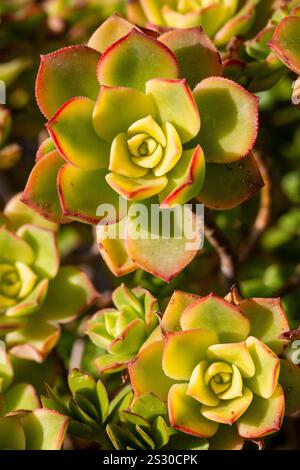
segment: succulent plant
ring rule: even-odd
[[[0,170],[7,170],[11,168],[17,164],[21,156],[21,149],[19,145],[15,143],[7,143],[9,136],[11,128],[12,122],[11,114],[9,110],[3,106],[0,106]]]
[[[134,23],[142,25],[149,24],[169,28],[193,28],[198,26],[202,26],[204,30],[217,46],[225,46],[234,36],[245,36],[252,27],[255,20],[256,14],[261,15],[261,11],[257,11],[257,7],[261,3],[268,4],[263,6],[269,10],[270,1],[250,0],[244,0],[240,2],[236,0],[128,0],[126,5],[127,17]]]
[[[77,317],[95,301],[98,295],[85,273],[73,266],[64,266],[60,268],[60,257],[57,249],[55,232],[49,229],[49,223],[42,220],[43,226],[36,225],[40,219],[35,213],[21,204],[17,196],[7,206],[4,219],[0,229],[0,334],[5,337],[5,342],[7,347],[13,355],[42,362],[58,341],[60,334],[59,324],[67,323]]]
[[[164,447],[168,444],[170,436],[170,429],[166,421],[167,417],[167,410],[164,402],[159,398],[152,394],[146,394],[134,399],[128,408],[119,411],[119,422],[107,424],[106,431],[114,447],[118,450],[135,450],[160,449]]]
[[[261,188],[263,184],[256,162],[250,151],[256,139],[258,126],[257,99],[234,82],[222,77],[222,67],[218,53],[201,28],[170,31],[160,36],[152,32],[144,32],[118,16],[113,16],[101,25],[90,38],[87,46],[71,46],[42,57],[36,84],[36,95],[40,109],[49,120],[46,126],[50,136],[42,145],[37,154],[37,161],[29,178],[21,200],[45,217],[56,222],[67,222],[75,220],[91,224],[99,224],[97,232],[101,254],[115,275],[124,275],[139,267],[165,280],[169,281],[189,263],[197,253],[197,249],[187,250],[185,237],[154,240],[131,237],[129,228],[131,221],[122,207],[127,200],[161,205],[162,211],[183,204],[195,198],[209,207],[217,209],[229,209],[243,202]],[[100,205],[113,205],[114,211],[108,215],[96,211]],[[106,224],[119,229],[117,237],[106,237]],[[162,256],[166,262],[161,265]]]
[[[300,1],[292,1],[286,10],[281,11],[281,15],[277,15],[279,16],[277,24],[273,31],[273,34],[268,44],[271,49],[280,61],[299,76],[300,74],[300,58],[299,49],[297,45],[299,41],[300,13]],[[300,102],[299,83],[299,79],[295,83],[292,102],[298,106]]]
[[[89,439],[100,444],[103,448],[107,448],[108,444],[108,438],[105,434],[105,425],[117,417],[120,409],[127,408],[132,399],[132,393],[129,386],[123,387],[110,403],[106,387],[100,379],[96,381],[92,375],[78,369],[72,369],[68,375],[68,383],[70,394],[64,395],[54,388],[46,386],[48,397],[42,396],[41,398],[44,408],[58,412],[68,417],[69,422],[68,429],[68,433],[74,436]]]
[[[158,307],[156,299],[147,290],[140,288],[129,289],[123,284],[114,290],[112,297],[116,309],[110,308],[104,309],[94,314],[87,324],[87,333],[92,342],[97,346],[107,351],[107,354],[102,355],[96,359],[95,363],[98,369],[102,372],[112,373],[126,368],[127,363],[134,358],[142,346],[158,324],[158,318],[156,314]]]
[[[1,354],[0,375],[0,398],[1,402],[0,411],[0,450],[59,450],[62,445],[68,422],[68,418],[58,413],[48,410],[41,409],[39,398],[33,386],[27,383],[13,383],[14,373],[12,364],[8,354]]]
[[[245,439],[260,439],[279,430],[281,426],[285,411],[293,412],[300,407],[300,401],[297,392],[300,382],[300,369],[287,360],[280,360],[279,356],[283,351],[287,342],[279,337],[288,327],[286,316],[278,299],[237,299],[238,306],[213,294],[206,297],[198,297],[177,290],[173,295],[162,319],[161,328],[161,338],[147,343],[129,365],[130,380],[136,397],[150,392],[168,402],[168,411],[171,426],[185,433],[209,439],[210,448],[241,448]]]

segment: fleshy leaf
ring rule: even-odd
[[[299,75],[300,73],[300,55],[299,51],[300,29],[300,18],[296,16],[290,16],[283,19],[278,25],[275,30],[273,37],[269,43],[269,46],[273,51],[286,66]]]
[[[118,354],[122,354],[128,355],[133,354],[139,350],[142,344],[145,339],[145,325],[143,320],[139,319],[135,319],[124,329],[120,336],[111,342],[108,349],[110,353],[118,355]]]
[[[194,90],[194,95],[201,117],[201,128],[197,138],[193,140],[202,146],[205,155],[206,161],[217,163],[227,163],[236,161],[247,155],[253,146],[257,137],[258,129],[258,99],[236,83],[223,77],[212,77],[202,81]]]
[[[99,296],[97,292],[86,274],[78,268],[71,266],[64,266],[59,271],[58,275],[50,282],[47,297],[42,307],[41,315],[49,321],[58,321],[61,323],[68,322],[76,318],[91,306]]]
[[[206,173],[204,183],[197,199],[206,206],[212,209],[219,210],[227,210],[235,207],[247,200],[264,186],[264,183],[257,164],[251,153],[240,161],[225,164],[215,163],[206,163]]]
[[[239,307],[243,314],[249,318],[251,325],[250,334],[258,338],[275,352],[280,355],[285,345],[285,341],[279,338],[281,334],[289,329],[288,321],[282,306],[280,299],[263,299],[255,298],[253,299],[246,299],[239,304]]]
[[[7,309],[6,315],[9,317],[21,317],[35,313],[39,310],[44,301],[47,294],[48,288],[48,279],[44,279],[38,283],[30,293],[27,297],[23,298],[19,303]]]
[[[126,242],[127,252],[131,260],[139,267],[145,271],[162,279],[169,282],[186,266],[193,260],[197,253],[200,246],[199,234],[196,228],[197,224],[195,215],[190,211],[184,211],[184,224],[179,227],[180,231],[175,238],[172,233],[157,233],[155,225],[155,221],[148,224],[148,216],[130,220],[127,227],[127,235]],[[171,212],[167,213],[168,209],[162,209],[161,212],[166,211],[166,217],[170,216]],[[188,228],[187,224],[188,220],[190,223]],[[163,265],[161,262],[162,258],[164,261]]]
[[[26,445],[24,431],[22,425],[21,418],[18,416],[5,416],[0,418],[0,450],[25,450]]]
[[[24,191],[21,200],[24,203],[43,217],[53,222],[59,223],[63,223],[71,221],[64,216],[63,216],[61,207],[58,196],[57,182],[57,175],[60,168],[65,162],[56,150],[54,150],[46,155],[35,164],[30,174]]]
[[[62,446],[69,419],[66,417],[52,410],[44,409],[39,409],[28,414],[23,418],[23,422],[26,440],[26,450],[60,450],[61,446]]]
[[[74,97],[83,96],[96,100],[99,90],[99,86],[96,76],[96,68],[100,57],[100,53],[86,46],[77,45],[64,48],[43,56],[41,56],[41,62],[37,77],[36,86],[36,95],[37,101],[42,112],[47,118],[51,118],[63,103]]]
[[[284,394],[281,386],[278,385],[271,398],[265,399],[255,395],[253,396],[253,400],[249,408],[237,422],[237,426],[240,436],[251,439],[255,439],[263,437],[273,433],[280,429],[284,415]]]
[[[192,93],[187,84],[185,79],[179,80],[175,80],[156,78],[146,83],[146,94],[152,97],[156,106],[158,117],[161,123],[170,122],[176,129],[180,137],[182,143],[188,142],[197,135],[200,129],[200,116]]]
[[[220,425],[218,430],[216,434],[210,439],[209,446],[209,450],[240,450],[243,448],[244,440],[238,433],[236,426],[229,427],[226,425]]]
[[[294,413],[299,410],[300,406],[300,368],[288,360],[284,359],[280,359],[280,368],[279,383],[283,388],[285,396],[285,411],[288,416]]]
[[[0,228],[0,257],[1,263],[5,262],[9,263],[13,263],[17,261],[21,262],[27,265],[31,265],[34,260],[34,252],[30,245],[12,232],[8,230],[4,226]]]
[[[130,178],[113,172],[106,175],[106,180],[109,186],[115,190],[119,194],[125,198],[129,200],[138,201],[142,200],[147,199],[159,193],[167,186],[167,180],[166,176],[156,177],[151,174],[148,174],[142,177],[138,178]]]
[[[22,193],[17,193],[9,200],[4,209],[4,214],[9,220],[9,226],[15,231],[21,226],[27,224],[31,224],[56,232],[58,229],[58,225],[52,222],[48,221],[41,217],[33,210],[21,202]]]
[[[237,421],[243,413],[247,410],[251,403],[253,399],[253,395],[252,391],[245,387],[244,388],[242,397],[238,397],[231,400],[222,400],[218,406],[212,407],[204,405],[201,406],[201,411],[202,415],[211,420],[221,424],[226,424],[231,425]]]
[[[56,242],[55,235],[52,231],[31,225],[24,225],[18,230],[17,234],[30,245],[34,251],[35,257],[32,267],[37,274],[41,277],[46,277],[53,278],[57,274],[60,260]]]
[[[220,343],[227,342],[237,342],[245,340],[248,336],[250,328],[250,323],[248,319],[242,315],[240,311],[234,306],[214,294],[212,294],[207,297],[201,298],[184,310],[180,322],[183,330],[198,328],[202,328],[214,331],[219,337]]]
[[[160,36],[159,40],[169,48],[173,52],[177,59],[179,64],[182,77],[186,78],[187,82],[192,89],[202,80],[211,76],[217,76],[222,75],[222,63],[218,51],[208,37],[201,28],[192,28],[183,30],[179,29],[171,30]]]
[[[93,126],[93,112],[95,103],[88,98],[80,97],[76,97],[66,102],[62,106],[48,123],[47,128],[55,144],[57,149],[66,161],[84,170],[104,169],[108,167],[109,155],[110,148],[96,133]]]
[[[202,187],[205,180],[205,167],[206,169],[204,154],[199,144],[196,149],[183,151],[182,155],[178,163],[175,167],[168,175],[168,184],[159,196],[161,203],[161,208],[167,207],[166,208],[175,206],[179,204],[184,204],[198,195]]]
[[[217,431],[218,427],[218,423],[207,419],[200,414],[200,404],[195,400],[186,394],[187,390],[187,384],[176,384],[171,387],[168,398],[168,402],[170,421],[172,426],[179,430],[192,435],[202,437],[212,437]]]
[[[181,329],[180,324],[180,317],[182,313],[187,307],[195,302],[199,297],[199,296],[192,294],[187,293],[179,290],[175,290],[169,302],[162,318],[161,325],[164,331],[178,331]]]
[[[149,344],[141,350],[135,360],[128,365],[128,367],[130,378],[135,394],[138,396],[148,392],[155,394],[160,398],[165,401],[167,400],[168,392],[171,386],[174,382],[165,375],[162,368],[163,341],[157,341]]]
[[[68,164],[60,169],[58,176],[58,186],[60,199],[64,214],[73,220],[77,220],[89,224],[96,224],[104,218],[105,214],[97,216],[97,212],[98,207],[102,204],[109,204],[117,208],[119,203],[119,196],[105,181],[106,170],[99,170],[83,171]],[[115,223],[120,218],[118,213],[113,214],[109,213],[109,222],[106,217],[106,223]]]
[[[114,14],[101,24],[101,26],[95,31],[91,37],[88,42],[88,46],[102,53],[104,53],[107,48],[120,39],[129,33],[132,29],[133,25],[120,16],[116,14]]]
[[[40,402],[37,394],[34,388],[31,384],[19,383],[10,388],[4,395],[5,411],[7,413],[16,410],[34,410],[40,407]]]
[[[190,330],[177,332],[167,334],[164,347],[162,366],[165,374],[169,377],[176,380],[189,380],[190,377],[196,365],[206,358],[207,348],[212,345],[218,343],[218,337],[214,331],[202,329],[194,329]]]
[[[255,370],[255,375],[251,378],[247,379],[245,382],[255,394],[267,399],[272,396],[277,385],[280,367],[280,362],[278,357],[263,343],[256,338],[250,336],[246,341],[247,347],[254,362]]]
[[[209,365],[208,361],[203,360],[195,367],[191,375],[188,388],[186,393],[193,398],[198,401],[198,402],[208,406],[216,406],[221,402],[206,383],[205,380],[205,373]]]
[[[125,244],[126,218],[123,218],[119,223],[107,225],[97,225],[96,231],[97,235],[97,241],[101,255],[107,265],[115,276],[122,276],[127,274],[136,270],[136,264],[129,258]]]
[[[98,64],[97,73],[98,79],[101,85],[116,86],[124,86],[144,91],[145,85],[148,80],[156,77],[173,79],[178,77],[178,67],[176,59],[172,52],[163,44],[133,28],[131,32],[126,36],[122,38],[105,51]]]
[[[96,131],[101,138],[110,143],[120,132],[126,132],[131,125],[138,120],[147,116],[151,115],[155,117],[155,108],[151,99],[144,93],[133,88],[128,88],[120,86],[114,87],[102,86],[93,113],[93,124]]]
[[[5,354],[4,357],[1,357],[2,360],[0,364],[0,392],[3,393],[10,385],[13,379],[14,373],[10,358],[9,358],[8,354]]]
[[[209,359],[223,361],[228,363],[233,364],[238,367],[243,377],[248,378],[253,377],[255,373],[255,368],[253,360],[248,350],[245,342],[241,342],[239,343],[215,344],[209,347],[207,353]]]
[[[34,316],[29,320],[18,330],[7,334],[6,341],[11,354],[17,357],[31,360],[42,363],[48,354],[58,341],[60,333],[59,328]]]

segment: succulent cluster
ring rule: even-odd
[[[154,431],[159,422],[146,424],[154,410],[159,410],[160,436],[164,443],[160,447],[166,446],[174,433],[179,432],[179,443],[183,433],[188,435],[186,445],[195,446],[195,439],[188,441],[192,436],[199,439],[198,446],[205,445],[203,439],[213,448],[242,448],[245,440],[258,440],[278,431],[281,427],[285,412],[289,414],[297,410],[300,404],[298,394],[300,375],[299,369],[287,359],[280,359],[288,343],[283,333],[290,329],[279,299],[243,299],[231,295],[225,300],[213,294],[205,298],[179,291],[175,291],[158,325],[149,337],[143,332],[142,342],[137,332],[130,343],[132,347],[129,355],[130,324],[133,332],[134,318],[125,330],[119,329],[117,337],[112,325],[122,324],[126,312],[131,312],[131,318],[141,317],[141,311],[132,292],[123,286],[115,291],[114,296],[119,311],[103,311],[89,322],[87,333],[98,346],[105,349],[118,345],[119,361],[116,356],[102,356],[94,362],[103,372],[116,373],[122,368],[128,367],[130,383],[134,393],[133,402],[119,413],[120,424],[110,422],[106,431],[116,448],[141,448],[137,443],[144,435],[139,427]],[[146,440],[149,448],[159,448],[151,432]]]
[[[0,139],[0,450],[114,449],[119,450],[235,450],[282,446],[292,447],[300,406],[299,252],[300,147],[300,0],[5,0],[0,3],[0,87]],[[117,283],[114,276],[126,276],[126,284]],[[47,121],[43,130],[38,107]],[[100,265],[99,251],[107,267]]]
[[[232,39],[237,36],[244,36],[250,31],[257,16],[262,14],[259,3],[266,3],[268,5],[263,7],[269,9],[269,3],[268,1],[260,2],[260,0],[244,0],[244,1],[232,0],[128,0],[126,7],[128,17],[133,23],[144,25],[149,23],[160,27],[173,28],[192,28],[201,26],[218,47],[224,46]]]
[[[98,295],[94,287],[86,275],[79,268],[72,266],[60,266],[60,255],[58,249],[53,225],[42,219],[20,202],[17,194],[6,207],[0,229],[0,333],[5,339],[6,346],[13,355],[39,362],[43,361],[56,344],[60,335],[60,324],[67,323],[78,317],[94,303]]]
[[[166,243],[161,238],[157,244],[130,237],[130,220],[120,206],[122,201],[149,201],[159,204],[162,210],[186,203],[196,198],[210,208],[229,209],[243,202],[264,185],[255,160],[250,152],[256,140],[258,127],[258,107],[257,98],[232,81],[222,77],[222,68],[218,52],[203,31],[197,28],[186,31],[174,30],[161,35],[143,31],[118,16],[113,16],[101,25],[90,38],[87,46],[73,46],[59,50],[42,57],[36,84],[36,97],[41,110],[49,120],[46,126],[50,136],[38,150],[36,163],[29,178],[21,200],[48,219],[61,223],[76,220],[90,224],[99,224],[98,236],[101,254],[115,275],[123,275],[139,267],[168,281],[193,259],[198,250],[187,251],[184,238],[180,241],[170,238]],[[123,225],[120,229],[126,236],[112,239],[104,236],[103,225]],[[107,217],[97,208],[101,205],[111,205],[116,209]],[[158,260],[163,251],[167,260],[163,268]]]

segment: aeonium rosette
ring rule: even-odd
[[[201,437],[210,438],[210,448],[241,448],[245,439],[260,439],[279,430],[286,410],[289,414],[300,408],[300,402],[297,396],[300,384],[300,376],[299,369],[289,361],[279,359],[278,355],[283,352],[285,341],[278,338],[288,327],[288,322],[278,299],[255,299],[241,300],[238,306],[213,295],[202,298],[178,291],[173,295],[162,319],[161,328],[161,339],[156,339],[143,346],[136,359],[129,364],[130,378],[136,397],[146,393],[153,393],[168,402],[170,424],[177,429],[188,434]]]
[[[246,200],[263,185],[254,157],[249,153],[256,139],[258,123],[257,99],[237,84],[222,77],[222,67],[218,52],[200,28],[170,31],[160,36],[152,31],[142,31],[118,16],[113,16],[100,26],[91,37],[87,46],[71,46],[42,57],[36,85],[36,96],[40,108],[49,121],[46,126],[50,136],[38,150],[36,164],[32,171],[23,195],[23,201],[45,217],[60,222],[76,220],[100,226],[98,235],[101,254],[115,275],[123,275],[139,267],[168,281],[189,263],[197,253],[197,249],[187,251],[184,240],[136,240],[131,237],[120,201],[155,203],[166,209],[182,205],[195,198],[209,207],[228,210]],[[125,237],[111,240],[104,239],[100,222],[104,225],[124,224]],[[97,210],[101,204],[115,207],[115,212],[106,217]],[[161,257],[166,260],[161,266]]]
[[[6,206],[3,218],[0,224],[0,334],[5,340],[6,346],[13,355],[38,362],[42,362],[55,345],[60,337],[60,329],[59,324],[72,321],[92,305],[99,295],[86,275],[78,268],[71,266],[60,267],[60,257],[56,241],[55,226],[42,219],[18,200],[20,196],[16,195]]]
[[[95,364],[101,372],[112,373],[126,368],[128,362],[134,358],[147,339],[158,325],[158,318],[156,314],[158,310],[158,305],[156,299],[146,290],[141,287],[130,290],[123,284],[115,289],[112,296],[113,302],[116,308],[109,308],[101,310],[93,315],[87,324],[87,333],[92,342],[97,346],[108,352],[96,359]]]
[[[263,14],[265,17],[265,8],[268,13],[271,9],[270,2],[255,0],[245,0],[241,1],[237,0],[127,0],[126,9],[128,19],[137,24],[143,25],[148,24],[169,28],[190,28],[201,26],[209,37],[213,38],[214,43],[218,46],[225,46],[233,37],[246,35],[252,27],[257,15],[260,21]],[[259,8],[262,3],[267,5]]]

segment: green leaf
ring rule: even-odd
[[[252,299],[246,299],[239,304],[239,307],[243,314],[249,318],[251,326],[250,334],[260,339],[264,343],[272,349],[275,353],[280,354],[283,350],[285,344],[284,340],[279,339],[280,335],[285,331],[289,330],[289,324],[282,306],[280,299],[273,299],[256,298]]]
[[[37,394],[34,388],[31,384],[22,383],[18,383],[10,388],[4,395],[5,411],[7,413],[17,410],[34,410],[40,407],[40,402]]]
[[[200,119],[198,109],[191,91],[185,80],[172,80],[159,78],[155,78],[146,82],[146,94],[154,100],[160,123],[170,122],[174,126],[180,137],[182,143],[188,142],[197,135],[200,129]]]
[[[23,419],[23,423],[26,441],[26,450],[59,450],[62,446],[68,423],[68,418],[54,411],[45,409],[38,409],[26,415]]]
[[[41,314],[43,318],[52,321],[57,321],[61,323],[66,323],[76,318],[80,315],[92,305],[98,297],[98,294],[93,285],[85,273],[77,268],[72,266],[64,266],[59,271],[57,276],[50,282],[47,297],[43,305]]]
[[[38,283],[28,296],[24,298],[18,303],[12,307],[7,310],[6,315],[9,317],[24,317],[31,314],[36,313],[41,307],[44,301],[47,294],[48,288],[48,280],[44,279]]]
[[[200,329],[193,329],[172,333],[168,333],[165,340],[162,363],[162,367],[165,374],[169,377],[175,380],[189,380],[194,369],[200,362],[206,358],[207,348],[212,345],[218,343],[218,335],[212,330],[202,328]]]
[[[159,40],[164,44],[173,52],[177,59],[179,64],[182,77],[186,79],[190,87],[193,88],[202,80],[211,76],[217,76],[222,75],[222,63],[218,52],[214,45],[200,27],[185,30],[177,29],[170,30],[159,37]]]
[[[168,398],[168,402],[170,422],[172,426],[181,431],[200,437],[210,437],[214,435],[218,428],[218,423],[205,418],[200,412],[200,404],[195,400],[186,394],[187,388],[187,384],[176,384],[171,387]]]
[[[227,342],[237,342],[245,340],[248,337],[250,328],[250,322],[236,307],[214,294],[212,294],[206,297],[203,297],[198,300],[185,309],[181,317],[180,322],[183,330],[187,330],[197,328],[202,328],[214,331],[219,337],[220,343]]]
[[[133,27],[133,25],[120,16],[116,14],[114,14],[101,24],[101,26],[95,31],[91,37],[88,42],[88,46],[102,53],[104,53],[107,48],[120,39],[129,33]]]
[[[285,409],[286,415],[290,415],[294,413],[299,410],[300,406],[300,368],[288,360],[284,359],[280,359],[280,369],[279,382],[283,388],[285,397]]]
[[[17,234],[31,246],[35,254],[35,258],[31,268],[41,277],[45,277],[52,278],[56,276],[59,268],[60,260],[55,236],[54,232],[46,229],[31,225],[24,225],[18,229]]]
[[[102,86],[93,113],[93,123],[95,130],[100,137],[106,141],[111,143],[119,133],[126,132],[132,124],[140,119],[150,115],[154,117],[156,113],[154,104],[151,99],[144,93],[133,88],[110,86]],[[133,101],[135,105],[132,106]]]
[[[20,416],[6,416],[4,417],[0,417],[0,450],[25,450],[26,445],[25,442],[25,438],[24,431],[22,425]]]
[[[110,147],[96,133],[93,126],[93,113],[95,102],[87,98],[81,97],[76,97],[63,104],[63,105],[48,123],[47,128],[55,144],[57,149],[66,161],[83,170],[89,170],[104,169],[108,167]]]
[[[155,444],[155,449],[159,449],[163,447],[168,443],[169,439],[169,434],[168,427],[163,417],[162,416],[158,416],[153,424],[152,429],[152,434]]]
[[[98,400],[98,407],[100,414],[101,418],[101,422],[104,423],[106,420],[108,416],[109,410],[109,399],[107,391],[105,386],[101,380],[97,381],[96,389]]]
[[[247,155],[256,141],[258,129],[258,99],[236,83],[222,77],[212,77],[202,81],[194,90],[194,96],[200,113],[201,121],[201,127],[200,132],[193,142],[200,144],[203,149],[205,156],[207,162],[222,163],[228,163],[236,161]]]
[[[300,73],[300,55],[299,51],[300,31],[300,18],[296,16],[290,16],[283,19],[278,25],[275,30],[273,37],[269,43],[269,46],[272,50],[286,66],[299,75]]]
[[[102,204],[110,204],[116,208],[116,214],[109,214],[110,220],[105,219],[107,223],[113,223],[118,221],[121,216],[118,212],[119,198],[118,194],[105,182],[106,170],[98,170],[84,171],[68,164],[60,169],[58,176],[58,184],[61,204],[63,209],[63,213],[73,220],[77,220],[89,224],[96,224],[102,220],[106,215],[97,215],[98,206]]]
[[[264,186],[264,183],[257,164],[251,153],[240,161],[225,164],[215,163],[206,163],[205,173],[205,179],[202,187],[196,198],[207,207],[216,210],[224,210],[231,209],[241,204],[247,200]]]
[[[144,417],[146,419],[151,422],[156,419],[160,416],[166,416],[166,410],[164,402],[157,396],[152,393],[145,393],[134,399],[130,409],[131,409],[133,413],[137,414]]]
[[[59,329],[55,326],[49,323],[47,323],[42,319],[38,318],[38,316],[32,316],[19,330],[7,334],[6,339],[7,346],[9,347],[11,354],[21,358],[28,359],[38,362],[43,362],[49,353],[58,341],[60,333]]]
[[[11,226],[14,231],[17,231],[19,227],[26,224],[30,224],[50,230],[56,232],[58,229],[58,225],[41,217],[33,210],[21,202],[22,193],[18,193],[9,200],[4,209],[4,214],[9,220],[9,226]]]
[[[50,152],[36,163],[31,172],[27,181],[21,200],[24,203],[43,217],[55,223],[65,223],[69,221],[62,213],[62,209],[58,198],[57,175],[59,170],[65,162],[58,152],[55,150]]]
[[[168,378],[163,371],[162,366],[162,358],[164,345],[163,341],[156,341],[145,346],[139,353],[135,360],[128,365],[128,367],[131,383],[136,396],[142,395],[145,393],[153,393],[166,402],[169,390],[174,381]]]
[[[163,78],[178,78],[178,68],[175,56],[168,48],[154,39],[140,32],[136,29],[132,29],[130,33],[111,46],[100,59],[97,71],[98,79],[101,85],[116,86],[124,86],[144,91],[145,85],[148,80],[158,77]]]
[[[63,48],[47,55],[41,56],[41,62],[37,77],[36,86],[36,93],[37,101],[42,112],[47,118],[51,118],[64,102],[74,97],[83,96],[95,100],[99,91],[99,87],[96,77],[96,69],[100,54],[96,51],[88,47],[78,45]]]
[[[284,394],[281,386],[277,386],[275,391],[271,398],[265,399],[258,396],[254,395],[251,405],[238,421],[237,426],[240,436],[251,439],[255,439],[263,437],[278,431],[281,427],[282,422],[284,415]]]
[[[92,402],[94,402],[96,397],[96,381],[93,376],[85,372],[78,369],[72,369],[68,375],[68,384],[71,392],[74,398],[77,392],[89,399]]]
[[[1,262],[14,263],[18,261],[28,265],[32,264],[34,260],[34,252],[29,244],[24,240],[23,240],[12,232],[8,230],[4,226],[0,228],[0,258]]]

